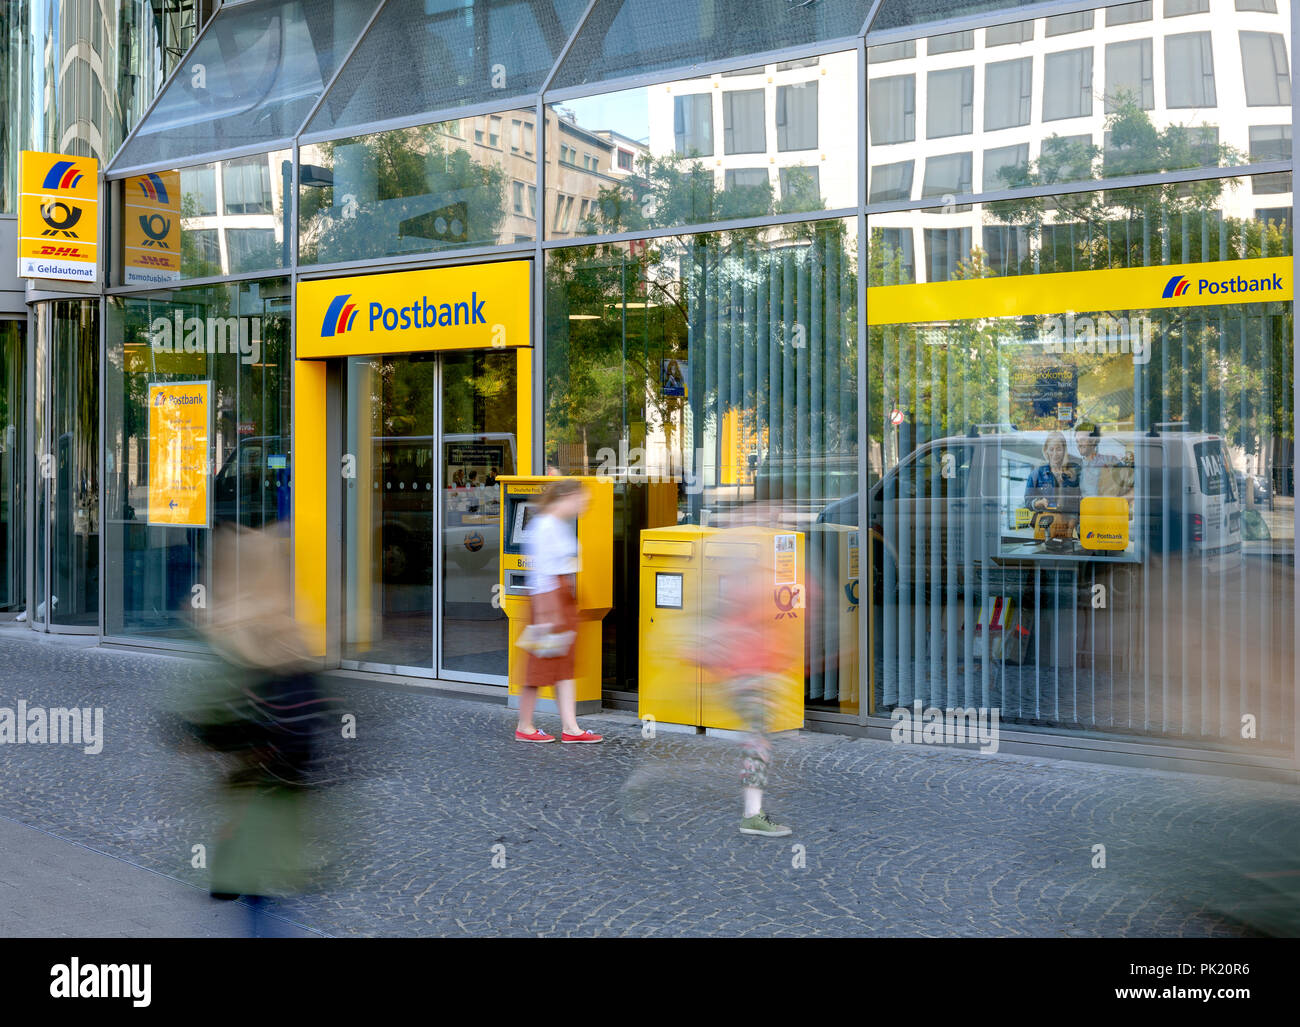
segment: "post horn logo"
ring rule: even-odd
[[[147,215],[140,215],[139,222],[142,230],[146,237],[144,246],[157,246],[161,248],[169,248],[165,240],[170,230],[171,224],[170,219],[158,212]]]
[[[1166,285],[1161,298],[1167,299],[1181,297],[1186,293],[1190,285],[1190,281],[1184,276],[1180,275],[1176,275],[1171,278]]]
[[[793,619],[797,618],[796,607],[796,601],[798,594],[797,586],[783,585],[775,589],[773,595],[774,601],[779,611],[775,619],[779,620],[788,616]]]
[[[51,200],[41,205],[40,212],[43,219],[49,227],[41,233],[46,236],[61,236],[69,238],[78,238],[77,234],[71,230],[79,221],[82,215],[81,208],[72,206],[61,200]]]
[[[322,338],[329,337],[344,333],[350,330],[355,319],[358,309],[356,304],[348,302],[353,294],[345,294],[334,297],[327,309],[322,326],[321,333]]]

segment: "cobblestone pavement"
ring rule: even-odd
[[[280,914],[309,930],[331,935],[684,936],[716,935],[1223,936],[1300,932],[1300,789],[1288,785],[1004,755],[985,755],[804,732],[777,738],[767,806],[796,833],[782,840],[740,836],[737,745],[729,740],[662,732],[647,741],[631,714],[608,713],[583,719],[608,737],[601,746],[526,746],[512,742],[513,716],[503,706],[335,680],[329,688],[357,718],[357,741],[341,742],[348,778],[320,796],[333,860],[316,893],[279,904]],[[161,712],[165,689],[203,671],[199,661],[41,639],[19,627],[0,628],[0,704],[104,707],[104,751],[92,756],[71,745],[0,745],[0,817],[45,831],[39,873],[25,859],[0,860],[0,934],[70,934],[67,916],[18,901],[16,894],[66,876],[96,881],[85,861],[100,860],[119,897],[162,909],[180,882],[189,898],[207,883],[190,865],[192,846],[213,840],[215,757],[170,745]],[[78,932],[96,936],[155,932],[113,904],[91,903]],[[206,920],[194,932],[236,930],[232,921]],[[1093,868],[1095,845],[1105,845],[1106,868]],[[157,873],[121,874],[122,861]]]

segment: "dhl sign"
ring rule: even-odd
[[[20,179],[18,219],[18,277],[68,280],[92,283],[97,279],[98,249],[98,161],[93,158],[22,150],[20,157]]]

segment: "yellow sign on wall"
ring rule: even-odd
[[[984,318],[1056,314],[1069,311],[1141,310],[1293,300],[1292,258],[1288,256],[1201,263],[996,277],[878,287],[868,290],[868,323],[874,325],[946,322]]]
[[[123,277],[125,284],[165,283],[179,279],[181,275],[180,174],[177,170],[150,173],[126,179],[124,183],[123,234]]]
[[[97,278],[98,244],[98,161],[93,158],[22,150],[20,157],[20,191],[18,215],[18,277],[94,282]]]
[[[193,527],[210,527],[209,485],[210,381],[149,385],[149,450],[148,523]]]
[[[531,345],[531,261],[513,261],[299,282],[297,295],[296,352],[297,359],[326,358],[367,354],[462,349],[522,347]]]

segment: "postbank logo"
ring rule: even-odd
[[[1184,275],[1174,275],[1167,283],[1162,294],[1162,299],[1167,299],[1184,296],[1190,284],[1189,280]]]
[[[18,222],[18,277],[92,282],[97,278],[98,188],[98,162],[92,158],[24,150],[20,155]]]
[[[296,346],[298,359],[320,358],[381,353],[530,346],[532,261],[522,260],[300,282],[297,295]]]
[[[84,177],[84,173],[73,161],[61,160],[51,165],[42,182],[42,187],[47,190],[64,192],[76,189]]]
[[[349,302],[352,294],[337,295],[330,303],[320,330],[322,338],[329,337],[345,333],[350,330],[358,312],[356,304]]]
[[[170,203],[168,192],[166,185],[160,176],[156,173],[147,173],[136,180],[139,188],[144,195],[154,203],[166,206]]]

